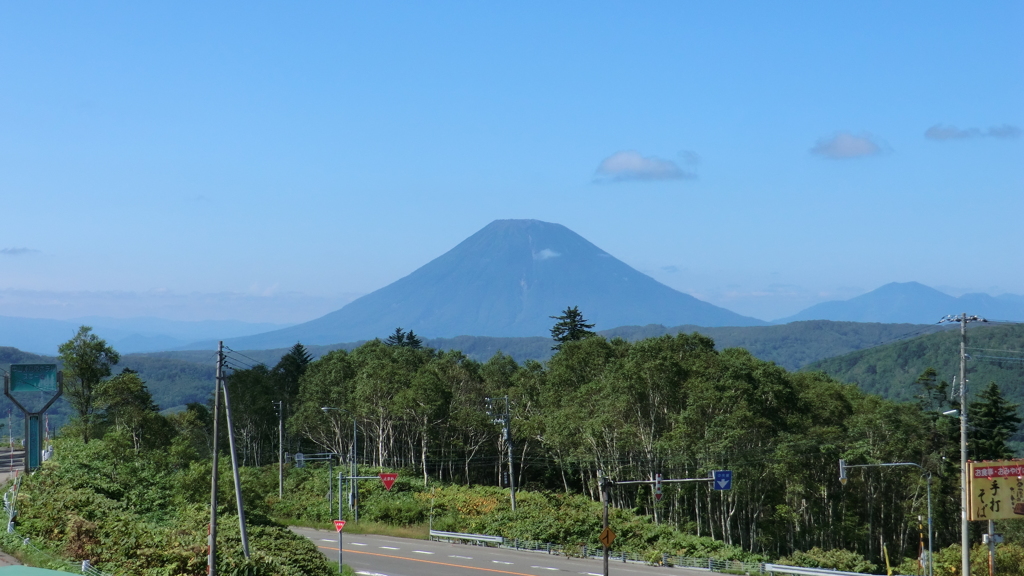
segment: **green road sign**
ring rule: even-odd
[[[58,391],[57,372],[57,366],[53,364],[11,364],[10,369],[10,392],[54,392]]]

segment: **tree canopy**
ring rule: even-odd
[[[400,326],[384,341],[389,346],[393,346],[406,347],[416,349],[422,348],[423,344],[422,339],[420,338],[411,330],[404,332]]]
[[[597,335],[591,329],[595,325],[591,323],[587,323],[577,306],[573,306],[567,308],[560,316],[550,316],[557,321],[551,329],[551,338],[558,343],[551,348],[554,350],[560,350],[562,345],[566,342],[576,341]]]
[[[97,408],[97,389],[103,380],[111,375],[111,367],[119,363],[120,355],[102,339],[92,332],[92,327],[81,326],[76,334],[68,341],[59,346],[59,357],[64,367],[64,394],[79,416],[83,441],[88,442],[94,425]]]

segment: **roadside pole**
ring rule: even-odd
[[[210,514],[208,554],[208,576],[216,576],[216,554],[218,490],[218,446],[220,399],[220,383],[222,376],[222,368],[224,359],[222,340],[218,346],[215,382],[215,397],[213,414],[212,464]]]
[[[340,471],[338,477],[338,519],[333,522],[338,533],[338,550],[339,574],[342,574],[342,569],[343,529],[347,522],[342,519],[342,500],[341,496],[343,489],[343,483],[345,479],[344,472]],[[381,480],[386,490],[390,490],[398,476],[398,473],[382,473],[377,476],[353,476],[348,479],[355,485],[357,480],[370,479]]]
[[[228,389],[226,382],[222,382],[221,386],[224,396],[225,414],[228,431],[230,453],[232,466],[236,500],[236,504],[239,522],[241,543],[244,557],[249,560],[250,554],[242,493],[241,489],[239,467],[235,442]]]
[[[284,464],[283,445],[283,401],[277,401],[273,403],[277,405],[279,418],[279,439],[279,468],[278,472],[279,486],[279,499],[283,499],[283,468]]]
[[[342,554],[343,547],[342,543],[343,539],[343,529],[346,523],[345,521],[340,519],[333,521],[338,535],[338,552],[339,574],[343,573],[342,563],[343,557],[343,552]],[[339,499],[339,507],[340,505],[340,497]]]
[[[611,488],[615,486],[632,485],[653,485],[657,496],[661,495],[661,484],[672,483],[710,482],[713,490],[731,490],[732,470],[714,470],[708,478],[662,479],[661,474],[657,474],[654,480],[635,480],[617,481],[604,477],[602,472],[598,471],[602,497],[604,502],[603,511],[603,528],[599,538],[603,546],[603,576],[609,576],[609,561],[610,547],[616,537],[615,533],[610,529],[608,517]],[[659,502],[660,497],[656,497]]]
[[[609,533],[609,481],[602,475],[600,479],[600,486],[603,503],[603,522],[601,536],[606,540]],[[610,547],[602,542],[603,546],[603,574],[606,576],[609,574],[609,557]]]

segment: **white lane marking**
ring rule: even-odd
[[[531,566],[531,568],[538,569],[542,569],[555,571],[559,571],[561,569],[551,567],[539,566]]]
[[[354,572],[359,575],[366,576],[387,576],[387,575],[379,573],[373,572],[359,571]]]
[[[379,548],[383,549],[394,550],[398,550],[400,549],[396,547],[384,546],[380,546]]]
[[[514,563],[510,562],[496,560],[491,561],[494,563],[506,565],[511,565]]]
[[[470,560],[474,558],[471,557],[456,555],[449,555],[450,558],[454,558]]]
[[[329,542],[333,543],[337,542],[337,540],[331,539],[321,539],[321,541],[325,542]]]
[[[413,553],[428,554],[432,555],[435,552],[416,550],[414,550]]]
[[[592,573],[582,573],[590,576],[603,576],[602,574]]]
[[[350,545],[361,546],[367,546],[367,544],[363,543],[352,542]]]

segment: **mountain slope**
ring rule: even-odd
[[[916,378],[928,367],[936,368],[940,379],[950,383],[959,370],[959,330],[949,330],[822,360],[810,364],[803,369],[823,371],[845,382],[857,383],[864,391],[899,400],[910,400],[918,393],[913,384]],[[992,380],[999,384],[1005,396],[1015,403],[1024,403],[1024,389],[1019,385],[1024,379],[1024,325],[1016,324],[990,326],[982,324],[970,324],[968,330],[968,392],[974,394]]]
[[[249,337],[230,339],[230,345],[236,349],[282,347],[301,341],[305,344],[327,344],[388,336],[396,327],[411,329],[425,337],[452,337],[462,335],[505,337],[547,335],[554,316],[569,306],[579,306],[584,315],[599,328],[635,324],[726,326],[764,325],[762,321],[737,314],[702,301],[664,285],[624,264],[564,226],[533,220],[496,220],[446,253],[403,278],[321,318],[289,328]]]
[[[898,283],[894,282],[862,295],[845,301],[829,301],[812,306],[792,316],[778,320],[778,324],[808,320],[827,320],[838,321],[927,324],[936,322],[945,315],[966,312],[997,320],[1024,320],[1024,297],[1007,294],[996,296],[985,294],[966,294],[957,298],[916,282]]]

